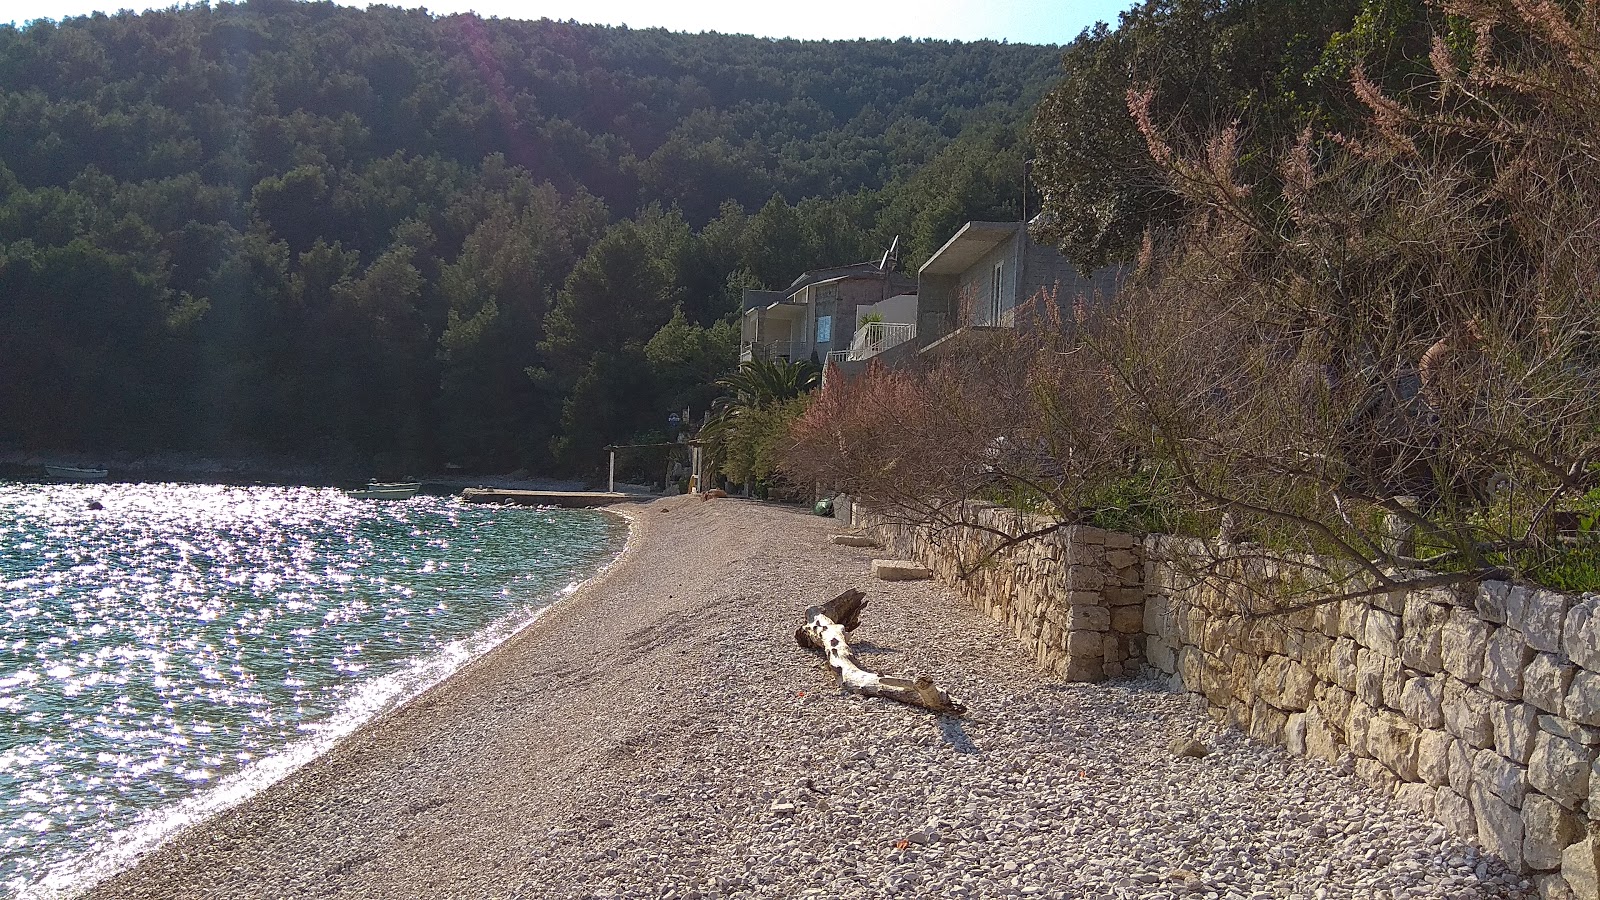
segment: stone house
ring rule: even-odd
[[[820,364],[835,352],[847,352],[856,335],[859,308],[874,306],[895,297],[915,293],[915,285],[909,278],[894,272],[885,263],[865,262],[804,272],[783,291],[745,291],[741,323],[740,361],[760,360],[814,360]]]

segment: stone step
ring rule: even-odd
[[[904,580],[924,580],[932,578],[933,573],[930,569],[908,560],[874,559],[872,563],[872,575],[878,579],[895,581]]]
[[[830,537],[830,543],[843,546],[876,548],[880,546],[877,540],[867,535],[849,534],[835,534]]]

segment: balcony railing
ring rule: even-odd
[[[856,331],[846,357],[850,361],[865,360],[894,347],[915,339],[917,327],[913,324],[893,323],[868,323]]]
[[[740,349],[740,362],[746,362],[754,360],[769,361],[778,360],[793,360],[793,341],[774,341],[772,342],[742,342]]]

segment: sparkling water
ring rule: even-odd
[[[618,552],[625,529],[603,513],[471,506],[446,497],[419,496],[403,501],[353,500],[334,489],[153,484],[0,484],[0,896],[50,896],[119,867],[181,827],[236,802],[285,775],[373,716],[415,695],[512,633]]]

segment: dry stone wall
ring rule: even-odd
[[[1285,615],[1247,618],[1236,579],[1195,576],[1177,563],[1186,545],[1169,537],[1143,539],[1086,527],[1062,527],[1038,538],[1000,549],[1004,536],[1049,528],[1049,521],[986,505],[968,506],[969,526],[938,531],[904,524],[857,504],[854,526],[870,530],[897,555],[917,561],[1032,648],[1041,667],[1066,679],[1090,681],[1147,671],[1204,697],[1215,716],[1260,740],[1333,762],[1349,758],[1360,776],[1536,878],[1547,900],[1600,900],[1600,598],[1497,582],[1462,590],[1419,590],[1330,603]]]
[[[1143,549],[1132,536],[1082,526],[1058,528],[1042,536],[1002,548],[1007,537],[1053,527],[1052,521],[985,504],[968,504],[965,517],[972,525],[940,530],[902,523],[859,504],[853,505],[853,527],[871,530],[894,555],[921,563],[974,606],[1005,625],[1034,652],[1040,667],[1070,681],[1093,681],[1137,673],[1143,665],[1144,633]]]

